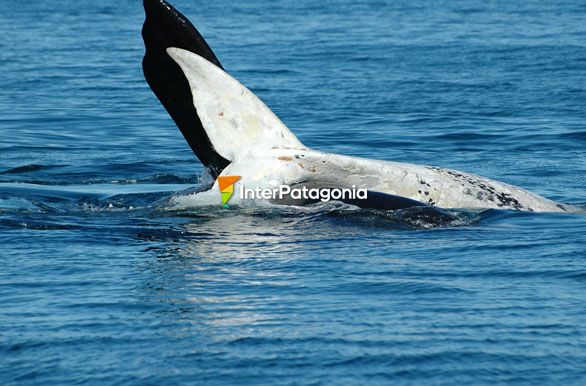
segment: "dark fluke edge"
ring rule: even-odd
[[[184,49],[203,57],[217,66],[223,68],[217,58],[204,39],[189,20],[164,0],[144,0],[144,6],[146,17],[142,30],[142,34],[146,51],[142,64],[144,75],[150,87],[175,122],[195,154],[215,179],[230,162],[216,152],[203,127],[192,101],[192,96],[188,81],[178,65],[169,56],[166,51],[169,46]]]

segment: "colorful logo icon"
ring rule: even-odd
[[[222,205],[225,209],[229,207],[227,203],[232,196],[234,192],[234,183],[240,179],[240,176],[219,176],[218,181],[219,189],[221,193],[221,197]]]

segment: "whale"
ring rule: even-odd
[[[433,166],[369,159],[324,152],[305,146],[293,133],[256,95],[227,72],[201,34],[188,19],[165,0],[143,0],[146,17],[142,30],[145,50],[142,66],[147,83],[175,123],[211,178],[210,183],[176,199],[182,202],[204,202],[219,198],[219,177],[239,176],[238,185],[251,189],[275,189],[282,186],[301,189],[364,189],[368,194],[362,198],[343,198],[339,200],[363,208],[394,210],[416,207],[481,210],[496,209],[536,212],[576,212],[576,207],[557,202],[512,185],[466,172]],[[303,206],[314,203],[318,200],[289,196],[270,199],[271,204]],[[246,199],[234,193],[230,205],[245,205]]]

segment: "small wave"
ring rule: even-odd
[[[63,230],[78,229],[81,227],[75,225],[67,224],[54,223],[50,222],[38,221],[24,220],[20,221],[16,220],[4,219],[0,221],[0,228],[9,229],[18,229],[41,230]]]
[[[576,131],[568,133],[560,134],[560,137],[563,138],[575,141],[579,141],[586,142],[586,131]]]
[[[340,285],[331,290],[341,294],[349,293],[356,294],[363,293],[371,295],[376,294],[388,295],[389,294],[412,295],[435,294],[440,294],[465,293],[470,291],[453,286],[442,285],[423,282],[409,281],[411,282],[384,282],[386,283],[376,282],[360,281],[358,282]]]
[[[139,184],[143,183],[158,184],[197,184],[201,183],[202,178],[198,175],[186,176],[180,176],[173,174],[166,173],[163,173],[143,178],[133,179],[129,179],[113,180],[109,182],[116,184]]]
[[[18,174],[35,172],[37,171],[66,166],[67,165],[51,165],[31,164],[30,164],[22,166],[16,167],[0,172],[0,175],[11,174]]]
[[[487,134],[474,132],[454,132],[450,133],[436,135],[435,138],[442,140],[465,141],[465,142],[476,141],[484,141],[489,140],[494,142],[502,139],[502,135],[491,134]]]
[[[0,183],[0,212],[9,213],[27,213],[32,212],[53,213],[57,212],[64,213],[124,211],[149,208],[168,196],[172,192],[184,189],[187,185],[177,184],[147,184],[125,185],[108,184],[55,186],[21,183]]]
[[[128,185],[152,184],[165,185],[198,185],[202,183],[203,177],[197,174],[185,176],[167,173],[161,173],[140,178],[126,178],[114,179],[102,177],[100,178],[87,178],[78,170],[66,170],[52,173],[49,178],[48,174],[42,173],[34,175],[28,175],[30,173],[62,167],[65,169],[69,165],[42,165],[32,164],[14,168],[1,172],[0,175],[4,176],[0,182],[5,184],[14,183],[48,186],[57,188],[60,186],[101,185],[105,184]]]

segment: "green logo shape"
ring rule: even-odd
[[[223,208],[229,208],[227,203],[232,196],[234,192],[234,183],[240,179],[240,176],[219,176],[218,179],[218,183],[219,189],[221,193],[221,200]]]

